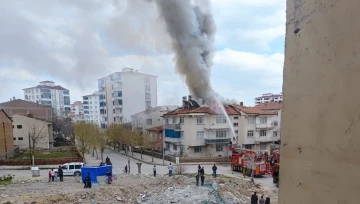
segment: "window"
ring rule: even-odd
[[[145,104],[146,108],[152,107],[151,106],[151,101],[146,101]]]
[[[260,143],[260,150],[266,150],[266,143]]]
[[[237,127],[238,125],[238,123],[233,123],[233,126]]]
[[[248,144],[243,146],[245,147],[243,148],[248,149],[252,149],[252,146],[254,145]]]
[[[17,125],[17,129],[22,129],[22,125]]]
[[[278,132],[277,131],[273,131],[273,137],[277,137],[278,133],[277,135]]]
[[[255,118],[253,117],[249,117],[248,120],[248,124],[254,124],[255,122]]]
[[[238,130],[235,130],[235,134],[238,134]]]
[[[119,73],[115,73],[111,75],[111,79],[114,81],[115,80],[120,80],[121,78],[121,74]]]
[[[150,78],[149,77],[145,77],[145,83],[150,83]]]
[[[170,143],[166,143],[166,145],[165,149],[168,150],[170,149]]]
[[[203,139],[204,137],[204,131],[198,131],[197,134],[197,139]]]
[[[194,152],[197,153],[201,153],[202,152],[202,148],[200,147],[194,147]]]
[[[223,145],[216,145],[216,152],[222,152],[223,150]]]
[[[149,85],[145,85],[145,91],[150,91],[150,86]]]
[[[75,165],[75,169],[81,169],[82,165]]]
[[[226,123],[226,117],[224,116],[216,116],[216,123],[219,123],[217,124],[222,123]]]
[[[173,144],[173,150],[176,151],[177,149],[177,145],[175,144]]]
[[[197,117],[197,124],[204,124],[204,117]]]
[[[172,124],[176,124],[176,118],[174,118],[176,117],[172,118]]]
[[[122,97],[122,91],[114,91],[113,93],[113,97]]]
[[[254,131],[253,130],[249,130],[248,132],[247,130],[247,137],[252,138],[250,137],[254,137]]]
[[[216,131],[216,138],[226,138],[226,131]]]
[[[63,93],[63,94],[68,95],[69,95],[69,91],[68,90],[64,90]]]
[[[266,132],[268,131],[264,130],[260,130],[260,137],[266,136]]]
[[[150,99],[151,98],[150,93],[145,93],[145,99]]]
[[[75,165],[69,165],[69,169],[75,169]]]
[[[165,124],[169,124],[169,119],[167,117],[165,120]]]
[[[14,140],[16,140],[15,136],[13,139]]]
[[[267,122],[267,117],[260,117],[260,123],[262,124],[266,124]]]
[[[184,117],[180,117],[180,124],[184,124]]]
[[[116,82],[112,85],[113,89],[121,89],[122,87],[122,83],[120,82]]]
[[[234,120],[237,120],[239,118],[236,116],[235,115]]]
[[[113,105],[122,105],[122,99],[116,99],[113,101]]]
[[[18,137],[18,140],[23,140],[23,137]]]
[[[182,131],[180,131],[180,137],[183,138],[184,138],[184,132]]]
[[[147,121],[147,125],[152,125],[152,119],[147,119],[146,123]]]

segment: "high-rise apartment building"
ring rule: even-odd
[[[24,93],[24,98],[25,100],[44,105],[48,105],[52,107],[56,112],[59,116],[63,116],[67,113],[71,112],[70,103],[70,97],[69,90],[58,85],[55,85],[55,83],[51,81],[41,81],[38,86],[23,89]]]
[[[80,101],[75,101],[74,103],[70,105],[71,107],[71,113],[67,115],[72,119],[73,122],[81,121],[84,121],[85,120],[84,116],[83,103]]]
[[[84,116],[85,121],[86,121],[100,125],[100,117],[99,98],[99,92],[95,92],[92,94],[83,96],[83,100]]]
[[[157,76],[141,73],[139,71],[129,68],[124,68],[121,72],[117,72],[105,77],[98,79],[100,113],[101,117],[101,127],[105,128],[108,125],[112,123],[125,123],[131,121],[131,115],[145,110],[148,108],[157,106]]]
[[[283,97],[282,92],[279,94],[266,93],[259,97],[256,97],[255,100],[255,105],[261,104],[261,103],[278,102],[283,100]]]

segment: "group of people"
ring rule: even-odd
[[[58,176],[61,182],[63,182],[63,168],[62,170],[61,166],[59,166],[58,171],[55,171],[55,169],[50,170],[48,173],[49,180],[47,181],[51,182],[58,181]]]
[[[254,193],[251,197],[251,204],[270,204],[270,197],[268,196],[267,195],[265,199],[263,194],[262,196],[261,194],[260,200],[258,197],[256,192],[254,192]]]

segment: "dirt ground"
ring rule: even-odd
[[[159,175],[155,178],[150,175],[128,175],[114,176],[115,179],[112,184],[106,184],[103,178],[99,178],[100,184],[94,184],[91,189],[84,189],[82,183],[80,183],[80,178],[70,177],[65,177],[64,182],[49,182],[44,178],[16,178],[13,184],[6,186],[0,186],[0,204],[47,204],[90,203],[94,204],[131,203],[157,203],[161,204],[170,203],[237,203],[241,204],[249,203],[251,194],[256,191],[258,195],[266,195],[270,196],[272,204],[277,204],[277,194],[270,190],[265,189],[250,182],[239,179],[222,176],[214,179],[210,175],[206,176],[205,182],[205,186],[195,186],[195,176],[187,174],[170,177],[163,175]]]

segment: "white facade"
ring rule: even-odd
[[[101,118],[101,127],[105,128],[112,123],[125,123],[131,121],[131,116],[145,110],[150,107],[157,107],[157,76],[150,75],[139,72],[130,68],[125,68],[120,72],[113,73],[109,76],[98,79],[99,97],[99,102]]]
[[[261,104],[261,103],[278,102],[283,100],[283,98],[282,91],[280,94],[276,94],[268,93],[261,95],[263,96],[257,97],[255,99],[255,105]]]
[[[178,108],[178,106],[156,106],[158,107],[150,108],[142,112],[135,114],[131,116],[132,128],[134,130],[136,129],[144,131],[151,128],[161,126],[165,123],[163,123],[163,118],[162,116],[168,112]]]
[[[25,100],[40,104],[47,105],[51,105],[54,110],[56,110],[56,112],[59,116],[63,116],[71,112],[70,103],[70,95],[69,90],[62,87],[58,85],[55,85],[55,83],[51,81],[42,81],[35,87],[27,88],[23,89],[24,93],[24,98]]]
[[[33,144],[31,139],[29,140],[29,134],[30,138],[38,138],[35,145],[37,149],[48,149],[52,148],[53,144],[53,130],[52,123],[47,121],[34,118],[17,114],[12,115],[13,125],[13,129],[14,145],[18,146],[21,150],[29,149],[29,142]]]
[[[99,93],[97,92],[92,93],[94,94],[83,96],[83,100],[84,116],[84,120],[89,122],[94,123],[100,126],[100,119],[101,119],[100,115],[99,98]]]
[[[83,105],[81,101],[75,101],[74,103],[70,105],[71,107],[71,114],[69,116],[72,120],[74,122],[83,121],[85,120],[84,115]]]

